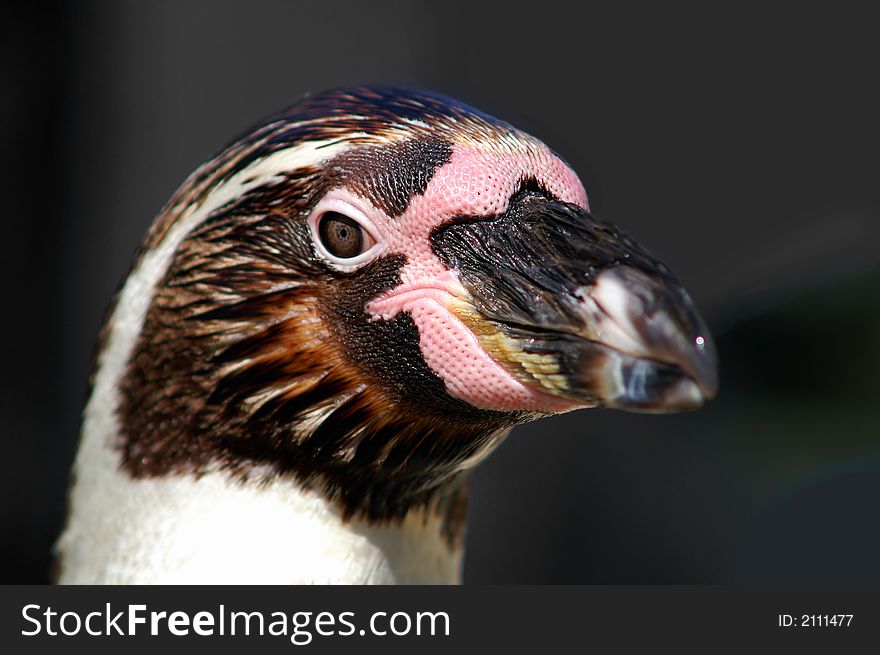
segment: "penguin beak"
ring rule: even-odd
[[[624,409],[661,412],[694,409],[716,394],[718,385],[716,350],[708,330],[681,286],[662,277],[653,277],[638,269],[628,266],[616,266],[600,272],[578,293],[583,302],[583,321],[579,332],[587,341],[569,348],[563,359],[571,361],[570,372],[571,387],[576,393],[595,394],[602,405]]]
[[[576,406],[602,406],[636,411],[667,412],[695,409],[716,394],[718,386],[717,357],[712,337],[685,290],[666,266],[615,226],[595,219],[585,209],[529,191],[516,200],[501,218],[478,221],[457,221],[440,227],[432,237],[433,250],[457,275],[470,296],[472,308],[453,310],[474,331],[489,354],[520,380],[542,392],[566,398]]]

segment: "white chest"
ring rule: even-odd
[[[75,485],[70,523],[59,545],[62,562],[61,583],[237,583],[274,584],[347,583],[362,584],[427,583],[458,583],[462,552],[451,550],[443,538],[439,518],[418,512],[395,524],[370,524],[357,520],[343,521],[338,512],[323,499],[284,480],[261,487],[255,484],[243,485],[218,472],[197,479],[191,476],[144,480],[134,480],[114,470],[102,474],[100,485],[92,478]]]
[[[109,446],[112,422],[106,404],[92,401],[86,411],[85,430],[75,466],[68,525],[57,547],[61,560],[60,582],[76,584],[227,583],[269,584],[350,583],[354,584],[459,583],[462,558],[461,549],[451,549],[444,537],[440,517],[421,511],[413,512],[397,523],[367,523],[361,520],[344,521],[335,507],[318,494],[304,490],[293,480],[242,483],[221,472],[135,480],[119,468],[119,453]]]

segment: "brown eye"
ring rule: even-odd
[[[343,259],[353,258],[365,251],[368,238],[365,234],[363,228],[354,220],[340,213],[330,211],[321,217],[318,226],[318,230],[321,242],[328,252],[334,256]]]

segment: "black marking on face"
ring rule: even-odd
[[[337,156],[327,163],[327,172],[334,185],[343,184],[363,196],[391,217],[398,217],[405,212],[413,196],[423,194],[437,169],[449,161],[452,154],[452,145],[447,141],[437,137],[415,140],[408,140],[381,146],[362,146]]]
[[[452,397],[446,392],[445,384],[427,365],[420,350],[418,329],[408,312],[401,313],[389,320],[376,320],[364,309],[369,302],[400,284],[400,270],[406,262],[402,255],[381,258],[352,275],[343,277],[337,282],[333,302],[324,303],[322,310],[329,325],[334,326],[336,336],[353,362],[362,369],[365,375],[381,381],[396,402],[411,405],[413,411],[502,424],[509,420],[508,414],[479,409],[465,402]]]

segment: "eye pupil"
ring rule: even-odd
[[[327,212],[319,221],[318,230],[322,245],[326,248],[329,253],[337,257],[346,259],[355,257],[364,251],[364,233],[360,225],[352,219],[342,214],[335,212]]]

